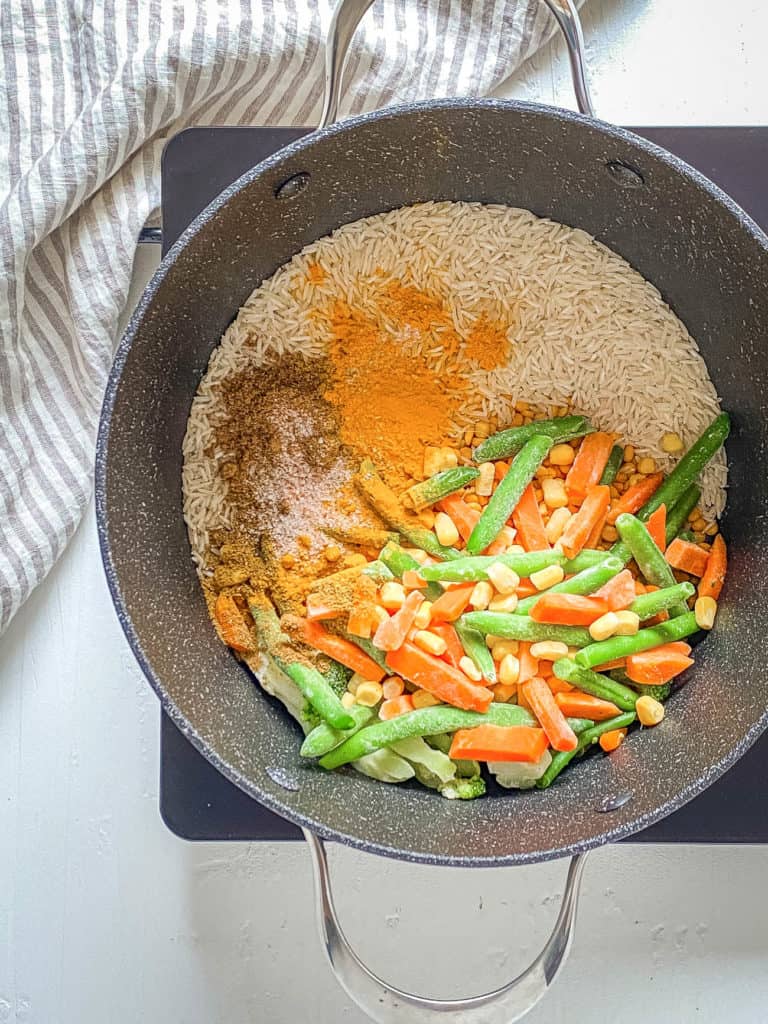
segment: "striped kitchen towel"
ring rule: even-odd
[[[3,520],[0,535],[0,631],[64,550],[90,498],[95,434],[119,316],[126,301],[138,232],[158,207],[160,156],[165,139],[191,124],[313,124],[320,115],[323,70],[323,42],[331,11],[329,0],[13,0],[0,2],[0,123],[3,137],[0,200],[1,279],[0,284],[0,492]],[[342,111],[345,116],[394,102],[441,96],[486,94],[510,74],[554,29],[554,20],[539,0],[382,0],[368,13],[353,44]]]

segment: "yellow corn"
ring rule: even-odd
[[[515,684],[505,684],[498,684],[493,688],[494,698],[494,702],[499,703],[503,703],[509,701],[509,699],[515,695],[517,688]]]
[[[637,466],[639,474],[650,475],[656,471],[656,464],[654,459],[650,457],[643,457],[638,462]]]
[[[716,600],[708,595],[697,598],[694,607],[694,612],[697,625],[702,629],[709,630],[713,627],[718,607]]]
[[[520,579],[517,573],[502,562],[494,562],[487,568],[487,573],[490,581],[498,592],[503,595],[513,594],[517,589],[520,583]]]
[[[638,719],[643,726],[650,727],[657,725],[663,720],[665,713],[664,705],[650,696],[645,695],[639,697],[635,705],[635,709]]]
[[[564,530],[572,515],[566,507],[555,508],[551,515],[545,529],[546,537],[550,544],[556,543],[560,538]]]
[[[518,598],[516,594],[512,593],[495,597],[491,600],[488,606],[489,611],[511,613],[516,610],[518,602]]]
[[[347,709],[353,706],[357,703],[356,698],[354,694],[348,690],[341,697],[341,702],[343,707]]]
[[[459,531],[450,516],[443,512],[438,512],[435,518],[434,528],[438,541],[445,546],[452,546],[458,542],[459,538]]]
[[[707,525],[706,520],[702,517],[692,522],[692,526],[694,532],[699,533],[704,533]]]
[[[565,508],[568,504],[568,498],[564,482],[561,478],[544,479],[541,483],[544,502],[549,509]]]
[[[474,435],[479,438],[483,439],[488,437],[490,434],[490,424],[486,421],[478,421],[474,426]]]
[[[640,627],[640,620],[637,614],[628,610],[614,612],[619,624],[612,635],[625,636],[631,636],[637,633]]]
[[[620,623],[616,613],[608,612],[593,622],[589,627],[589,632],[594,641],[601,641],[613,636],[618,628]]]
[[[427,446],[424,451],[424,456],[423,469],[425,477],[430,477],[443,470],[452,468],[458,465],[458,454],[452,449]]]
[[[436,515],[431,509],[425,509],[418,514],[419,521],[428,529],[432,529],[434,526]]]
[[[397,610],[403,605],[406,596],[404,588],[402,584],[396,581],[388,581],[381,586],[379,597],[379,601],[382,607],[391,611]]]
[[[441,703],[439,699],[429,692],[422,689],[414,691],[412,697],[414,708],[421,708],[433,706]]]
[[[509,553],[514,542],[516,531],[512,528],[508,526],[502,527],[495,541],[505,546],[505,553]]]
[[[674,432],[668,432],[663,435],[661,441],[661,447],[663,451],[669,454],[675,454],[681,452],[684,446],[682,441],[678,434]]]
[[[530,653],[537,660],[555,661],[568,655],[568,645],[562,642],[552,641],[542,641],[531,644]]]
[[[614,526],[608,524],[602,528],[601,539],[606,542],[613,543],[618,540],[618,532]]]
[[[373,612],[377,626],[383,624],[381,623],[389,619],[389,613],[381,605],[377,604],[373,607]]]
[[[486,462],[479,465],[479,475],[475,481],[475,490],[478,495],[486,496],[490,496],[493,492],[495,477],[495,465],[491,462]]]
[[[406,551],[412,558],[420,564],[424,564],[429,558],[428,554],[420,549],[411,548],[407,548]]]
[[[521,545],[515,544],[511,544],[508,548],[506,553],[511,554],[522,554],[526,553],[525,548]]]
[[[360,683],[355,694],[355,702],[366,707],[373,707],[381,701],[383,694],[382,686],[376,682],[367,680]]]
[[[574,461],[575,455],[574,449],[568,444],[563,443],[555,445],[550,451],[549,456],[549,462],[555,466],[569,466]]]
[[[564,578],[564,571],[562,567],[558,565],[552,565],[531,574],[530,580],[537,590],[542,591],[561,582]]]
[[[715,522],[711,522],[713,523],[708,524],[704,532],[706,536],[711,537],[715,536],[719,530],[718,524]]]
[[[416,646],[430,654],[437,656],[444,654],[447,648],[446,640],[426,630],[418,630],[414,635],[413,642]]]
[[[624,462],[633,462],[635,455],[635,451],[633,445],[627,445],[624,447],[623,458]]]
[[[466,655],[459,660],[459,667],[469,679],[476,682],[480,682],[482,679],[482,674],[475,664],[473,660]]]
[[[495,661],[502,661],[508,654],[517,655],[519,650],[519,641],[503,638],[495,638],[495,642],[490,645]]]
[[[513,654],[506,654],[501,660],[498,671],[498,676],[501,683],[509,685],[517,683],[520,670],[520,665],[517,656]]]
[[[432,602],[425,601],[420,605],[413,622],[414,628],[421,630],[426,629],[431,620]]]
[[[474,610],[483,610],[487,608],[494,594],[492,585],[486,581],[481,581],[476,583],[470,596],[469,603]]]

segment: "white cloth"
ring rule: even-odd
[[[165,140],[189,124],[314,124],[320,115],[325,37],[330,15],[329,0],[57,0],[5,0],[0,3],[0,123],[3,139],[0,181],[0,518],[0,631],[62,553],[90,498],[95,433],[119,315],[126,301],[138,232],[159,205],[159,158]],[[383,0],[368,12],[354,41],[348,66],[342,114],[355,113],[394,102],[452,95],[483,95],[504,80],[554,30],[554,21],[541,0]]]

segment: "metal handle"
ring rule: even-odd
[[[350,998],[377,1024],[496,1024],[511,1024],[525,1016],[552,985],[569,952],[586,854],[576,855],[570,862],[560,912],[547,943],[529,967],[509,983],[491,992],[466,999],[444,1000],[431,999],[400,990],[382,980],[367,967],[350,946],[339,923],[334,904],[324,843],[317,835],[305,829],[304,834],[310,849],[314,874],[317,918],[321,937],[333,973]]]
[[[324,128],[336,121],[344,69],[351,41],[360,22],[374,0],[339,0],[333,14],[327,36],[325,62],[325,97],[319,128]],[[579,111],[591,117],[595,116],[586,75],[583,34],[580,20],[574,0],[544,0],[553,14],[562,33],[568,50],[573,85]]]

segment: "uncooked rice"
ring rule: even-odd
[[[509,363],[490,371],[464,366],[472,383],[471,396],[457,412],[457,427],[494,415],[503,426],[517,401],[544,408],[566,404],[589,417],[597,427],[611,431],[668,470],[675,462],[659,446],[664,432],[678,432],[687,448],[720,411],[717,394],[693,339],[656,290],[623,259],[583,232],[508,206],[442,202],[402,208],[349,224],[307,247],[254,290],[216,348],[194,400],[183,448],[184,511],[196,564],[203,569],[209,530],[230,525],[224,481],[217,470],[227,453],[213,451],[214,426],[222,408],[214,387],[232,373],[258,365],[268,356],[300,351],[311,357],[325,354],[324,322],[312,314],[320,305],[339,297],[377,320],[397,344],[404,341],[402,330],[385,322],[373,296],[383,276],[402,280],[441,297],[463,339],[481,313],[509,324]],[[703,474],[701,508],[708,519],[720,514],[724,507],[727,469],[722,451]],[[323,270],[323,282],[312,285],[307,272],[315,262]],[[452,370],[435,350],[432,368]],[[408,346],[421,343],[411,335]]]

